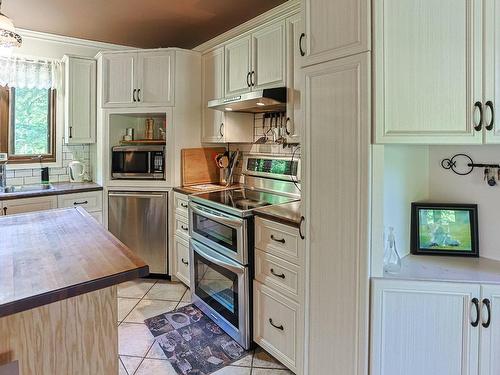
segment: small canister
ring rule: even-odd
[[[146,119],[145,130],[145,139],[151,140],[154,139],[154,119],[150,118],[148,119]]]

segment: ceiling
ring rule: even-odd
[[[285,0],[121,0],[3,0],[2,12],[14,21],[16,27],[37,31],[143,48],[170,47],[192,48],[286,1]]]

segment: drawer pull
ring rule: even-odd
[[[486,306],[488,314],[487,320],[486,322],[482,322],[482,326],[487,329],[490,325],[491,321],[491,302],[490,300],[486,298],[487,299],[483,299],[483,305]]]
[[[183,225],[181,225],[181,229],[185,231],[188,231],[189,229],[189,228]]]
[[[284,330],[284,326],[282,325],[278,326],[274,324],[272,318],[269,318],[269,323],[275,328],[279,330],[285,331]]]
[[[188,208],[188,205],[185,203],[181,203],[181,205],[180,203],[181,207],[186,208]]]
[[[285,242],[286,242],[284,238],[280,239],[276,239],[273,234],[272,236],[271,234],[271,239],[275,241],[275,242],[279,242],[280,243],[285,244]]]
[[[188,261],[187,261],[183,258],[181,258],[182,263],[187,266],[189,263]]]
[[[476,328],[479,324],[480,318],[480,314],[479,301],[477,298],[473,298],[471,301],[471,302],[474,306],[476,311],[476,319],[473,321],[471,321],[471,325]]]
[[[272,274],[277,277],[284,279],[285,279],[285,274],[281,273],[283,274],[279,274],[275,273],[274,269],[272,267],[270,270],[271,274]]]
[[[88,201],[84,201],[80,202],[76,202],[72,203],[76,206],[79,205],[84,205],[88,204]]]

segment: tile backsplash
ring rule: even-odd
[[[62,155],[63,157],[63,163],[62,167],[49,168],[49,174],[50,182],[69,182],[69,170],[68,166],[71,161],[76,160],[80,161],[85,165],[87,173],[90,177],[92,174],[91,166],[90,145],[63,145]],[[35,168],[10,170],[7,171],[7,185],[13,185],[38,184],[41,180],[41,167],[34,163]]]

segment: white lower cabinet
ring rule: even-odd
[[[174,251],[175,267],[174,276],[189,287],[190,283],[189,255],[189,242],[186,240],[178,236],[175,236],[174,241]]]
[[[171,275],[175,277],[189,287],[190,283],[189,252],[189,230],[188,207],[188,196],[177,192],[174,192],[174,201],[172,213],[173,227],[174,232],[173,241],[173,248],[171,260]]]
[[[54,209],[57,208],[57,196],[43,196],[45,197],[24,198],[18,199],[14,199],[3,201],[2,207],[2,211],[4,215],[8,215],[24,213]]]
[[[478,374],[489,375],[500,373],[500,361],[495,353],[500,345],[499,323],[493,313],[497,304],[500,306],[500,286],[475,284],[374,279],[372,283],[372,300],[371,375],[417,375],[428,374],[453,375],[457,374],[468,375]]]
[[[103,195],[102,191],[92,191],[88,192],[76,193],[59,195],[57,198],[59,208],[77,207],[81,207],[84,209],[101,224],[103,223],[102,204],[103,199]]]

